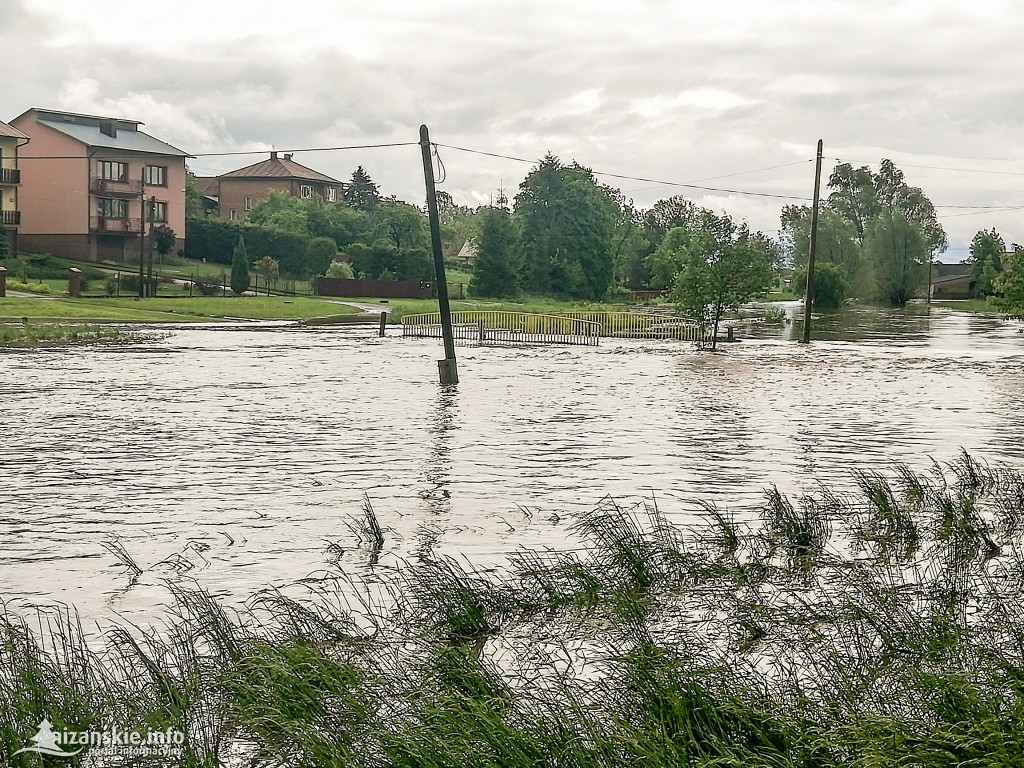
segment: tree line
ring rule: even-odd
[[[511,298],[522,294],[553,296],[573,300],[598,300],[625,289],[662,290],[684,311],[715,326],[724,311],[768,289],[789,269],[794,290],[801,295],[809,247],[811,209],[803,204],[783,207],[778,241],[725,214],[703,208],[679,194],[640,210],[617,189],[599,182],[590,168],[548,154],[524,177],[513,200],[500,193],[494,202],[474,208],[456,204],[446,192],[437,192],[445,257],[452,259],[467,240],[474,244],[471,292],[480,297]],[[185,245],[188,256],[228,264],[240,235],[244,234],[249,258],[276,260],[280,275],[299,279],[322,273],[382,279],[432,280],[433,268],[425,210],[392,197],[383,198],[369,174],[360,166],[353,173],[340,205],[296,198],[274,190],[251,210],[243,224],[192,216]],[[929,262],[947,247],[947,238],[930,200],[920,188],[911,186],[891,160],[883,159],[877,171],[840,162],[831,174],[818,218],[815,306],[836,306],[851,298],[900,306],[927,290]],[[983,293],[1013,293],[1018,282],[1024,285],[997,232],[980,232],[971,247],[976,282]],[[334,265],[341,253],[348,266]]]

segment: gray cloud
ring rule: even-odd
[[[4,0],[0,44],[12,60],[38,62],[22,78],[6,78],[0,90],[7,120],[32,105],[119,114],[144,121],[151,132],[193,153],[415,141],[419,123],[429,123],[434,141],[536,160],[549,150],[598,170],[682,182],[810,159],[817,137],[825,138],[827,155],[864,163],[891,156],[936,203],[984,205],[1024,202],[1017,176],[929,170],[910,166],[968,167],[1024,172],[1019,138],[1024,104],[1015,76],[1020,14],[1004,0],[869,2],[790,0],[770,4],[730,0],[699,6],[650,0],[614,8],[576,2],[455,2],[342,10],[323,0],[297,0],[270,24],[239,19],[229,26],[205,13],[179,29],[174,45],[139,46],[140,33],[126,20],[117,43],[100,37],[78,16],[52,2],[47,14],[27,10],[40,5]],[[304,154],[297,159],[342,179],[362,163],[387,191],[417,202],[423,196],[416,149]],[[501,185],[514,190],[530,165],[442,150],[448,173],[447,188],[464,202],[480,201]],[[802,165],[729,178],[713,186],[809,197],[813,170]],[[779,202],[753,197],[692,191],[695,200],[727,210],[766,231],[777,229]],[[1017,212],[945,219],[953,243],[962,246],[980,227],[999,226],[1010,240],[1024,240],[1024,218]],[[626,180],[616,182],[641,205],[682,190]],[[196,170],[211,173],[241,166],[252,157],[196,158]],[[182,13],[194,13],[201,3],[184,0]]]

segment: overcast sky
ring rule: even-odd
[[[1009,242],[1024,242],[1024,81],[1020,54],[1024,9],[1010,0],[745,0],[596,2],[592,0],[432,0],[420,3],[313,0],[268,3],[216,0],[107,4],[71,0],[0,0],[0,46],[5,64],[0,86],[0,119],[10,120],[32,106],[141,120],[144,130],[193,154],[415,142],[421,122],[428,125],[434,142],[535,161],[549,151],[604,173],[654,180],[603,178],[642,206],[678,193],[775,235],[784,199],[670,186],[666,182],[809,199],[812,193],[814,148],[818,137],[825,141],[825,182],[836,158],[862,165],[890,157],[937,205],[952,246],[943,260],[959,261],[975,231],[996,226]],[[345,181],[361,163],[386,193],[421,205],[424,191],[418,147],[296,153],[296,161]],[[465,205],[486,202],[502,185],[512,197],[531,164],[440,148],[448,178],[439,186]],[[258,161],[260,154],[190,159],[198,175],[213,175]],[[987,211],[964,206],[1021,206],[1021,210]]]

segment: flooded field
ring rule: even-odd
[[[601,347],[459,348],[460,386],[444,392],[436,384],[439,341],[376,337],[373,327],[300,328],[280,325],[180,328],[147,345],[2,353],[0,361],[0,597],[16,612],[56,603],[75,606],[88,625],[121,616],[136,622],[154,619],[171,601],[166,582],[196,583],[231,602],[330,569],[359,574],[369,568],[352,527],[367,494],[384,530],[383,566],[431,552],[462,555],[479,567],[500,566],[517,547],[571,548],[570,516],[610,495],[626,506],[653,498],[670,519],[684,522],[699,512],[699,499],[746,514],[772,484],[789,493],[812,492],[820,482],[849,486],[855,468],[884,469],[901,460],[921,469],[967,450],[979,458],[1024,466],[1024,337],[1021,324],[942,310],[902,312],[856,311],[823,320],[810,348],[795,343],[799,326],[741,326],[741,342],[710,355],[682,342],[602,340]],[[111,548],[119,544],[143,571],[134,579]]]

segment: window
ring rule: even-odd
[[[151,221],[157,223],[165,223],[167,220],[167,204],[164,202],[154,202],[151,203]]]
[[[127,217],[126,201],[121,199],[111,198],[98,198],[98,215],[101,217],[123,219]]]
[[[337,191],[335,187],[327,187],[327,202],[335,202],[337,198],[336,195]]]
[[[233,221],[238,219],[237,218],[237,210],[235,209],[230,209],[229,214],[229,219]]]
[[[300,185],[300,198],[305,199],[313,199],[313,187],[310,185]]]
[[[166,174],[167,170],[166,167],[148,165],[144,167],[143,179],[145,185],[152,186],[167,186]]]
[[[253,206],[253,198],[250,194],[244,197],[244,209],[247,211],[251,210]]]
[[[115,161],[97,161],[97,175],[99,179],[119,182],[123,182],[127,180],[127,164]]]

